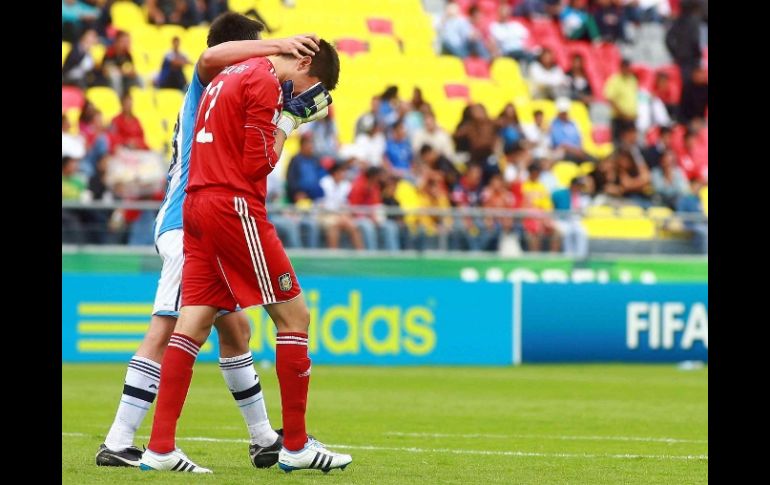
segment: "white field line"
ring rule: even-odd
[[[596,454],[562,453],[533,452],[519,451],[471,450],[439,448],[396,447],[357,445],[328,444],[333,449],[380,451],[392,451],[414,453],[440,453],[466,455],[504,456],[523,457],[570,458],[596,459],[601,458],[626,459],[638,459],[642,458],[664,460],[703,460],[708,461],[708,455],[676,455],[654,454]],[[227,443],[250,443],[244,439],[235,439],[200,437],[178,437],[178,441],[218,442]],[[79,437],[92,436],[82,433],[68,433],[62,432],[62,436]],[[137,436],[137,438],[146,439],[150,436]]]
[[[471,439],[475,438],[512,439],[544,439],[579,441],[617,441],[640,442],[681,443],[701,443],[706,444],[709,440],[684,439],[661,437],[643,437],[621,436],[581,436],[559,435],[512,434],[473,434],[443,433],[402,432],[385,432],[384,434],[389,436],[412,437],[445,438],[464,438]]]

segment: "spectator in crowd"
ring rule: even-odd
[[[570,69],[566,73],[569,95],[572,100],[583,102],[587,107],[593,100],[593,92],[585,70],[583,56],[577,54],[572,57]]]
[[[511,103],[507,103],[499,115],[495,122],[497,127],[499,136],[502,140],[503,145],[503,149],[518,143],[524,139],[523,131],[520,124],[514,105]]]
[[[313,135],[313,144],[316,155],[320,157],[335,157],[339,152],[340,147],[338,130],[335,119],[333,107],[329,106],[329,115],[321,119],[311,123],[300,126],[305,128],[302,133],[307,132]]]
[[[452,187],[460,180],[460,173],[451,161],[443,155],[436,149],[430,145],[424,143],[419,150],[419,161],[424,164],[424,168],[441,173],[446,187]]]
[[[483,228],[475,240],[470,239],[471,249],[482,250],[494,250],[495,241],[514,234],[515,224],[514,216],[488,216],[483,218],[482,223]],[[481,205],[488,209],[513,209],[521,207],[521,200],[517,198],[503,179],[499,172],[491,176],[487,185],[481,193]]]
[[[101,68],[103,77],[107,80],[116,92],[120,95],[127,92],[130,87],[140,85],[139,78],[135,70],[132,56],[130,50],[130,37],[128,33],[123,31],[118,31],[112,45],[106,50]]]
[[[111,136],[111,143],[113,151],[118,147],[122,147],[139,150],[148,150],[149,148],[145,140],[142,126],[138,118],[134,115],[132,99],[130,93],[124,93],[121,98],[121,112],[112,121],[110,130]]]
[[[701,13],[700,1],[694,0],[682,0],[680,7],[680,14],[674,21],[666,34],[665,43],[669,53],[680,69],[681,78],[685,86],[692,78],[692,73],[700,64],[702,56],[700,35]]]
[[[581,163],[585,161],[594,161],[593,157],[589,156],[582,148],[582,138],[579,130],[576,124],[569,118],[568,113],[572,102],[567,98],[559,98],[556,103],[558,115],[552,122],[550,128],[551,146],[554,147],[554,156],[558,159],[570,160],[577,163]]]
[[[148,21],[153,24],[158,25],[171,24],[180,25],[186,28],[200,23],[202,19],[195,0],[146,0],[146,6],[149,18]]]
[[[618,144],[616,146],[617,149],[627,151],[631,156],[636,165],[647,165],[639,141],[639,132],[635,126],[628,126],[622,130]]]
[[[521,191],[523,198],[523,208],[528,209],[531,216],[524,219],[523,223],[528,251],[541,251],[544,245],[544,238],[549,240],[551,252],[558,252],[560,248],[559,236],[554,220],[547,214],[553,211],[553,203],[549,192],[539,179],[542,169],[539,163],[533,161],[528,170],[528,177],[521,185]]]
[[[532,159],[530,152],[522,143],[517,143],[504,147],[502,156],[499,161],[499,170],[505,182],[511,184],[518,180],[523,180],[527,175],[527,166],[531,163]]]
[[[82,89],[92,86],[97,82],[98,74],[97,76],[96,64],[90,53],[91,48],[98,43],[98,37],[95,29],[86,29],[80,36],[78,42],[73,44],[72,48],[66,57],[62,69],[62,84],[76,86]]]
[[[459,147],[461,139],[466,141],[468,145],[469,161],[475,162],[485,163],[489,157],[493,152],[497,138],[497,129],[494,121],[490,119],[484,106],[480,104],[474,104],[470,107],[469,114],[469,119],[463,122],[458,128],[453,137]]]
[[[618,168],[614,156],[603,158],[588,176],[589,184],[592,188],[592,192],[595,205],[617,205],[621,203],[621,199],[623,195],[623,190],[620,183]]]
[[[589,246],[589,237],[586,229],[582,221],[582,214],[591,202],[590,196],[586,193],[588,188],[587,180],[582,177],[575,177],[571,180],[569,188],[560,189],[552,193],[553,208],[558,211],[571,211],[570,215],[560,215],[555,223],[562,240],[564,253],[578,259],[584,259],[588,256]]]
[[[435,115],[432,110],[427,110],[424,115],[424,127],[415,131],[411,138],[411,143],[413,152],[417,151],[424,145],[429,145],[439,151],[445,157],[453,162],[456,160],[456,154],[454,148],[454,144],[450,135],[442,128],[437,123]]]
[[[89,28],[93,28],[100,15],[99,8],[78,0],[62,0],[62,40],[74,43],[83,30]]]
[[[672,209],[676,209],[680,197],[689,194],[689,183],[684,173],[677,164],[675,153],[671,150],[666,150],[662,155],[660,159],[660,165],[651,170],[651,182],[654,193],[653,198],[653,202],[657,205],[665,205]]]
[[[379,96],[379,101],[376,114],[377,122],[385,128],[389,128],[400,118],[400,100],[398,97],[398,86],[392,85],[386,88],[382,95]]]
[[[87,173],[94,173],[98,163],[110,150],[110,137],[107,128],[104,124],[102,114],[90,101],[86,100],[80,114],[79,123],[79,132],[84,137],[86,145],[86,153],[82,161]]]
[[[398,176],[392,175],[386,175],[383,178],[381,193],[382,204],[384,208],[393,209],[400,209],[400,205],[399,201],[396,197],[396,193],[399,182]],[[402,214],[387,214],[386,219],[395,223],[398,229],[399,243],[399,248],[407,248],[409,240],[409,231]]]
[[[653,86],[652,95],[660,100],[664,105],[669,116],[670,117],[677,117],[678,113],[678,103],[677,96],[678,94],[675,87],[671,81],[667,72],[663,71],[658,71],[655,75],[654,85]]]
[[[473,28],[472,38],[469,52],[470,56],[478,57],[490,62],[493,56],[495,57],[499,56],[499,52],[493,39],[491,38],[488,25],[482,12],[477,5],[472,5],[468,11],[469,19]]]
[[[471,55],[475,55],[487,59],[491,57],[482,32],[474,23],[463,15],[458,5],[452,1],[446,4],[445,14],[439,27],[439,37],[441,42],[442,52],[456,57],[465,58]],[[477,19],[480,13],[475,5],[469,9],[469,17]]]
[[[375,95],[377,96],[372,96],[370,104],[370,110],[358,117],[356,121],[355,128],[355,136],[357,136],[369,130],[364,128],[369,126],[369,121],[370,117],[376,119],[377,114],[379,111],[380,99],[380,95]]]
[[[312,201],[316,201],[323,197],[324,193],[319,181],[327,174],[320,164],[320,159],[316,154],[314,148],[314,137],[311,133],[306,133],[301,136],[299,152],[290,160],[287,170],[286,178],[287,194],[289,199],[293,204],[305,199]]]
[[[530,34],[528,29],[520,22],[510,16],[511,9],[509,5],[504,2],[500,4],[498,12],[498,19],[489,26],[490,34],[500,55],[512,58],[520,62],[531,62],[532,56],[527,48],[527,44]]]
[[[548,48],[544,48],[541,53],[538,59],[529,65],[528,74],[532,97],[536,99],[554,99],[567,93],[568,87],[568,80],[562,69],[556,62],[553,52]]]
[[[118,242],[115,234],[109,230],[108,224],[113,211],[110,209],[104,209],[100,210],[90,210],[83,213],[86,225],[86,238],[89,243],[98,244],[106,244]],[[98,160],[95,171],[88,180],[88,187],[84,194],[84,199],[89,202],[96,201],[112,202],[115,198],[110,188],[107,184],[107,176],[108,162],[109,158],[105,156]]]
[[[638,104],[638,82],[636,77],[631,69],[631,65],[629,59],[622,59],[621,64],[620,71],[609,78],[605,84],[604,89],[604,95],[611,107],[612,111],[611,125],[613,141],[617,142],[624,127],[631,126],[636,123]]]
[[[686,124],[690,123],[693,119],[704,117],[708,104],[708,75],[706,70],[700,67],[692,70],[692,77],[689,83],[686,83],[683,89],[680,107],[680,122]]]
[[[627,3],[626,7],[631,15],[626,15],[635,22],[650,22],[662,23],[670,17],[671,13],[671,9],[670,0],[638,0],[634,2]]]
[[[521,0],[519,3],[513,2],[511,3],[515,5],[514,15],[518,17],[537,18],[549,16],[548,17],[557,18],[561,9],[562,0]]]
[[[662,126],[658,131],[657,140],[646,148],[642,153],[644,159],[650,169],[654,169],[660,165],[660,160],[665,152],[673,149],[672,142],[672,131],[670,127],[666,126]]]
[[[84,178],[78,167],[78,160],[69,156],[62,156],[62,201],[79,201],[86,187]],[[81,244],[85,242],[85,236],[81,212],[77,210],[62,208],[62,243],[70,243]]]
[[[167,88],[178,89],[184,91],[186,90],[187,82],[183,69],[186,66],[191,64],[191,62],[184,53],[180,52],[180,38],[176,36],[172,38],[172,48],[164,57],[160,72],[157,81],[158,88]]]
[[[488,249],[491,243],[490,239],[494,238],[495,234],[486,230],[482,232],[479,227],[481,226],[481,219],[467,214],[465,209],[481,206],[481,196],[484,188],[483,181],[483,167],[477,163],[468,164],[466,171],[452,188],[450,196],[450,203],[459,210],[460,216],[455,222],[453,234],[455,242],[453,247],[460,247],[475,250]]]
[[[547,158],[551,156],[552,147],[551,142],[550,130],[546,123],[543,111],[538,109],[533,112],[533,124],[524,125],[523,130],[526,137],[527,141],[531,146],[532,156],[538,158]]]
[[[690,127],[685,133],[683,146],[679,147],[677,154],[680,166],[689,180],[693,180],[699,178],[707,180],[708,168],[708,162],[707,153],[703,153],[699,146],[699,132]]]
[[[199,10],[203,18],[202,20],[210,23],[219,16],[219,15],[228,11],[228,0],[204,0],[199,3],[205,4]],[[255,16],[257,20],[264,24],[268,33],[272,33],[272,29],[267,29],[267,23],[260,19],[258,14],[256,14],[256,10],[254,10]],[[245,15],[249,16],[251,12],[246,10]]]
[[[383,206],[381,187],[381,183],[384,182],[385,173],[381,167],[370,167],[366,170],[361,172],[353,182],[348,199],[349,203],[354,206],[365,206],[376,210],[373,212],[366,212],[354,213],[356,226],[362,235],[366,249],[373,250],[378,249],[378,231],[383,239],[383,249],[390,251],[396,251],[400,248],[398,223],[393,220],[386,218],[382,211],[376,211]]]
[[[452,228],[452,216],[421,214],[416,216],[415,241],[418,250],[425,250],[430,244],[430,248],[438,248],[441,244],[439,236],[448,235]],[[427,169],[418,186],[418,209],[447,209],[451,207],[446,189],[443,182],[442,174]]]
[[[623,42],[627,41],[625,33],[627,16],[623,5],[618,0],[597,0],[593,16],[595,21],[602,41],[613,43]]]
[[[330,168],[329,173],[321,179],[320,184],[324,194],[320,201],[320,207],[331,212],[323,213],[320,217],[320,223],[325,228],[327,247],[334,249],[339,248],[341,232],[345,232],[349,236],[352,246],[358,250],[364,249],[363,239],[354,219],[351,214],[339,211],[348,205],[348,199],[352,186],[350,181],[346,179],[347,167],[344,163],[337,163]]]
[[[377,121],[375,116],[371,114],[367,114],[359,120],[361,125],[362,132],[355,136],[354,143],[347,149],[352,151],[366,166],[379,166],[383,164],[387,142],[381,126]]]
[[[687,219],[684,224],[686,229],[692,232],[694,239],[696,245],[702,254],[708,254],[708,224],[707,220],[699,220],[696,216],[706,216],[707,212],[703,202],[699,195],[704,188],[708,184],[697,177],[690,182],[690,193],[679,198],[677,206],[677,212],[681,214],[686,214],[695,217],[695,220],[691,219]]]
[[[645,89],[640,89],[638,94],[637,107],[637,115],[636,126],[641,133],[647,133],[649,129],[655,126],[666,126],[672,123],[671,117],[664,101],[658,97],[655,90],[649,92]]]
[[[412,162],[413,156],[412,148],[406,134],[406,130],[401,117],[393,126],[387,139],[385,151],[385,158],[388,168],[394,172],[404,177],[408,177]]]
[[[562,9],[559,17],[561,23],[562,31],[565,37],[570,40],[583,40],[592,41],[600,38],[600,33],[595,21],[594,17],[590,15],[587,9],[588,0],[569,0],[566,6]]]
[[[71,133],[71,125],[66,115],[62,114],[62,157],[66,156],[75,159],[80,159],[86,155],[86,142],[83,136]]]
[[[415,132],[425,129],[425,116],[432,112],[432,106],[423,98],[422,90],[418,87],[414,87],[413,94],[411,100],[407,103],[402,104],[401,109],[404,114],[404,121],[408,136],[411,140]]]
[[[615,157],[615,161],[617,165],[618,177],[622,193],[621,196],[643,207],[648,207],[650,205],[650,197],[652,189],[650,181],[650,173],[648,167],[643,163],[640,164],[635,161],[631,152],[624,149],[616,150]]]

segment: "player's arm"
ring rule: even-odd
[[[331,96],[321,83],[317,83],[295,97],[293,93],[293,85],[290,81],[282,85],[284,100],[283,109],[277,125],[274,150],[280,158],[285,141],[291,133],[302,124],[324,118],[328,115],[328,107],[332,102]]]
[[[231,41],[222,43],[204,50],[197,63],[197,72],[200,80],[205,85],[225,67],[254,57],[265,57],[271,55],[289,54],[299,58],[309,55],[314,55],[319,49],[318,45],[319,39],[315,34],[304,34],[293,37],[278,39]]]

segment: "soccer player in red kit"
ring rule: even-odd
[[[268,221],[265,204],[267,176],[275,167],[287,136],[301,123],[325,116],[331,99],[327,92],[337,86],[339,74],[339,57],[328,41],[320,40],[315,56],[299,58],[284,55],[250,59],[227,67],[211,81],[202,98],[197,115],[187,194],[184,204],[184,264],[182,278],[182,306],[175,330],[163,359],[158,401],[150,441],[141,461],[141,469],[210,472],[175,454],[176,425],[191,381],[193,365],[199,349],[209,335],[217,311],[263,305],[277,327],[276,348],[276,367],[281,393],[283,425],[283,447],[279,454],[279,466],[286,471],[315,468],[328,472],[332,468],[344,468],[353,460],[349,455],[334,453],[306,434],[305,415],[311,364],[307,354],[307,334],[309,315],[298,281],[273,225]],[[302,93],[296,98],[291,98],[294,91]]]

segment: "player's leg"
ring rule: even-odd
[[[210,473],[211,471],[195,464],[175,446],[176,428],[192,378],[194,364],[201,346],[208,337],[213,321],[218,309],[212,306],[198,305],[183,307],[162,361],[163,373],[161,374],[157,405],[154,417],[150,440],[139,465],[142,470],[166,470],[199,473]]]
[[[281,393],[284,441],[284,446],[279,455],[279,467],[285,471],[316,468],[327,472],[334,468],[345,468],[352,460],[350,455],[335,453],[328,450],[320,443],[308,437],[306,430],[306,407],[311,368],[311,361],[308,356],[307,340],[310,317],[303,296],[299,296],[285,302],[266,305],[265,308],[276,326],[276,367]]]
[[[164,233],[158,238],[156,245],[163,262],[160,279],[157,288],[153,311],[148,330],[139,348],[129,362],[125,377],[123,390],[115,417],[104,443],[100,447],[96,456],[96,464],[102,466],[138,466],[142,451],[132,445],[135,433],[143,421],[158,392],[162,357],[174,328],[179,308],[179,293],[183,260],[182,237],[182,230],[173,230]]]
[[[249,452],[251,461],[254,466],[260,468],[269,467],[276,464],[283,440],[272,428],[268,417],[260,381],[254,365],[249,343],[251,332],[250,323],[242,311],[223,314],[217,318],[214,324],[217,328],[220,348],[220,369],[227,385],[246,423],[250,438]]]

